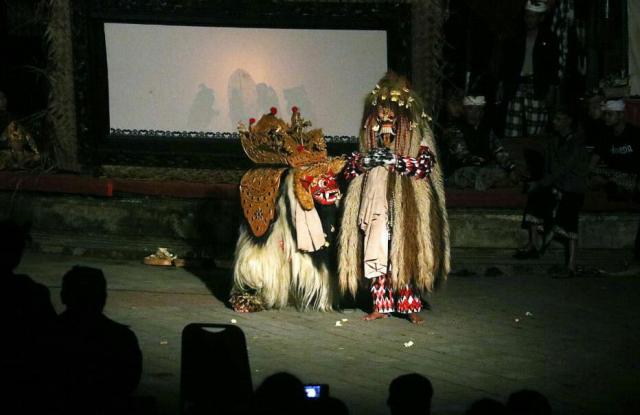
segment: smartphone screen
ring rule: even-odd
[[[308,384],[310,385],[305,385],[305,391],[307,399],[318,399],[322,397],[326,396],[327,389],[327,385],[317,384]]]

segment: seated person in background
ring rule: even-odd
[[[458,122],[463,119],[464,115],[464,106],[463,108],[464,95],[463,91],[456,89],[452,89],[447,93],[445,101],[444,125],[451,125]]]
[[[136,336],[129,328],[106,317],[102,312],[106,302],[106,281],[102,270],[88,267],[75,266],[63,276],[61,298],[67,309],[58,317],[54,343],[61,379],[59,392],[61,411],[68,414],[91,414],[128,413],[129,398],[136,388],[140,379],[142,368],[142,357]]]
[[[623,100],[607,100],[603,107],[603,117],[605,128],[605,133],[601,141],[594,151],[591,162],[592,172],[590,185],[594,188],[604,188],[612,196],[617,198],[628,199],[636,197],[639,189],[638,176],[640,169],[640,128],[627,123],[624,114],[625,104]],[[636,234],[634,250],[634,260],[633,269],[637,268],[640,258],[640,225]]]
[[[589,164],[589,156],[584,146],[582,136],[577,133],[577,118],[569,108],[558,108],[552,120],[554,135],[545,152],[545,165],[542,179],[528,183],[528,198],[521,227],[528,230],[529,235],[528,244],[514,255],[518,259],[537,258],[540,251],[545,249],[555,236],[563,237],[567,244],[567,276],[573,276],[575,272],[575,258],[578,236],[578,219],[579,211],[583,204]],[[544,231],[544,241],[540,242],[539,231]]]
[[[623,99],[605,101],[603,118],[605,127],[605,133],[595,149],[591,160],[592,170],[592,187],[596,188],[603,187],[618,196],[632,196],[637,190],[637,178],[640,167],[640,128],[634,126],[627,123],[625,117],[625,104]]]
[[[585,146],[592,152],[596,146],[600,143],[605,132],[605,128],[603,118],[603,104],[605,99],[602,94],[598,93],[585,98],[586,111],[586,115],[583,120],[583,128],[585,140]]]
[[[494,133],[484,119],[484,112],[485,100],[484,96],[466,96],[464,100],[464,115],[461,120],[451,125],[445,132],[445,138],[449,153],[449,170],[451,174],[448,182],[455,187],[464,188],[473,188],[477,190],[485,190],[493,186],[507,186],[515,184],[514,164]]]
[[[8,112],[8,101],[4,92],[0,90],[0,170],[9,169],[18,169],[36,167],[40,159],[40,155],[36,144],[28,130],[16,120],[14,115]]]

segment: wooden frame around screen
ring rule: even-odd
[[[75,92],[79,156],[81,164],[97,166],[105,164],[118,165],[208,168],[225,168],[246,166],[250,164],[236,138],[221,134],[211,138],[177,132],[135,131],[113,131],[109,129],[107,68],[104,29],[105,22],[238,27],[384,30],[387,34],[388,54],[388,67],[411,78],[411,33],[411,5],[406,3],[364,2],[301,2],[230,0],[207,1],[201,0],[180,0],[168,2],[163,0],[73,0],[71,11]],[[346,153],[355,148],[353,137],[333,137],[329,143],[330,153]]]

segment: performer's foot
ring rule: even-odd
[[[385,313],[375,312],[375,311],[371,313],[364,316],[363,319],[363,320],[368,321],[387,318],[389,317],[389,314]]]
[[[235,293],[230,296],[229,302],[235,312],[244,313],[258,312],[264,310],[264,308],[260,300],[257,296],[251,294],[245,293]]]
[[[412,313],[408,315],[410,322],[414,324],[422,324],[424,323],[424,319],[420,317],[417,313]]]
[[[235,312],[242,313],[248,313],[253,311],[248,306],[244,305],[235,305],[236,304],[232,305],[232,307]]]

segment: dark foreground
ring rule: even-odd
[[[430,378],[434,386],[433,413],[438,414],[461,414],[471,402],[485,396],[504,401],[509,393],[524,388],[539,390],[549,398],[555,414],[639,413],[640,347],[640,277],[594,277],[557,280],[543,274],[451,277],[445,286],[429,299],[431,310],[421,313],[426,323],[417,327],[399,318],[362,322],[363,311],[355,309],[327,313],[313,312],[300,313],[293,308],[247,315],[234,313],[223,304],[229,269],[195,270],[150,267],[137,262],[36,254],[27,254],[18,270],[49,286],[56,310],[62,311],[59,296],[61,277],[72,265],[81,264],[102,268],[108,280],[109,296],[105,312],[108,316],[131,327],[137,334],[144,357],[144,370],[138,394],[156,396],[162,414],[178,414],[181,331],[190,322],[237,324],[246,335],[254,386],[276,371],[289,371],[308,383],[330,384],[330,394],[346,402],[352,414],[387,414],[386,400],[388,383],[399,374],[418,372]],[[225,373],[211,373],[213,378]]]

